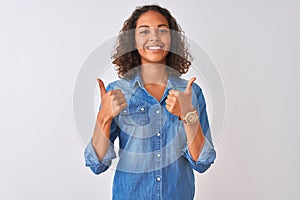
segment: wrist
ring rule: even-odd
[[[109,123],[110,124],[112,122],[113,118],[113,116],[106,115],[108,114],[106,113],[105,113],[100,110],[97,115],[97,121],[101,123],[101,124],[105,124]]]
[[[113,118],[106,115],[102,112],[98,112],[96,123],[96,127],[98,127],[98,128],[102,134],[100,134],[100,135],[104,134],[102,135],[105,135],[107,139],[108,138],[110,137],[110,126],[112,122]]]
[[[193,109],[189,111],[184,115],[180,118],[178,119],[181,120],[185,123],[183,124],[185,124],[190,126],[196,123],[199,119],[199,115],[196,109]]]
[[[186,115],[186,114],[195,110],[196,110],[193,106],[189,106],[191,107],[188,107],[184,109],[182,109],[181,116],[179,116],[182,120]]]

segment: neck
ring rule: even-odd
[[[167,66],[163,64],[151,63],[146,63],[148,64],[143,64],[141,67],[141,74],[142,80],[144,85],[151,83],[155,83],[158,84],[166,86],[168,78],[168,73],[166,67]]]

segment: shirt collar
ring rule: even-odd
[[[186,84],[186,80],[180,78],[175,76],[169,76],[168,83],[168,84],[170,88],[170,89],[185,88],[187,83]]]
[[[130,81],[130,87],[132,88],[137,85],[141,87],[142,85],[142,81],[141,76],[139,71],[137,71],[135,75]]]

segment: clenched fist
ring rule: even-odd
[[[192,85],[196,78],[192,78],[188,81],[187,86],[184,92],[182,92],[175,90],[170,90],[166,100],[166,109],[171,113],[179,117],[185,116],[186,113],[194,109],[192,103]]]
[[[97,78],[98,83],[100,88],[100,95],[102,103],[101,108],[99,112],[105,113],[108,118],[111,119],[119,114],[123,109],[127,107],[127,104],[125,96],[120,89],[110,90],[112,91],[106,92],[106,90],[104,84],[102,80]]]

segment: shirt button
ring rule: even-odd
[[[157,177],[156,180],[159,181],[162,179],[159,177]]]
[[[158,110],[155,112],[158,114],[161,112]]]
[[[126,110],[124,110],[123,113],[126,113]]]
[[[157,134],[158,137],[161,135],[159,131]]]
[[[143,107],[139,110],[144,111],[144,108]]]
[[[157,156],[158,157],[162,156],[158,153]]]

